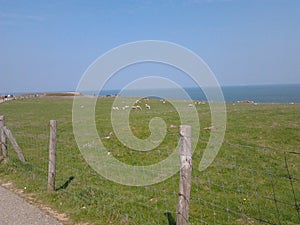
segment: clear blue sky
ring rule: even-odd
[[[221,85],[270,84],[293,83],[300,83],[300,0],[168,0],[164,1],[144,0],[88,0],[0,0],[0,93],[11,92],[51,91],[74,90],[87,67],[98,57],[110,49],[129,42],[144,40],[161,40],[174,42],[190,49],[199,55],[211,68]],[[114,80],[111,87],[120,88],[130,76],[127,72],[125,77]],[[183,85],[190,85],[189,81],[183,81]],[[159,73],[159,68],[155,68],[156,74]]]

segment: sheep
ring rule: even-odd
[[[142,110],[142,109],[139,105],[136,105],[132,106],[132,109]]]
[[[146,109],[149,109],[150,111],[151,107],[151,106],[147,104],[145,104]]]
[[[213,126],[209,126],[202,129],[206,130],[214,130],[216,128]]]

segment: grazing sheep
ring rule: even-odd
[[[113,132],[110,132],[108,136],[104,137],[105,139],[109,139],[113,136]]]
[[[202,129],[206,130],[214,130],[216,128],[213,126],[209,126]]]
[[[136,105],[132,106],[132,109],[142,110],[142,109],[139,105]]]
[[[150,105],[146,104],[145,105],[146,109],[150,109],[149,110],[151,109]]]
[[[197,101],[194,103],[200,105],[201,104],[205,104],[205,102],[203,101],[199,101],[201,100]]]
[[[126,106],[122,107],[123,110],[125,110],[130,107],[128,105],[124,105]]]
[[[247,100],[243,100],[241,101],[237,101],[237,103],[249,103],[253,104],[255,102],[253,101]]]

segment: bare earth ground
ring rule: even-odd
[[[50,214],[56,217],[60,215],[53,215],[54,212],[50,212],[50,209],[45,208],[43,211],[37,207],[32,205],[27,202],[17,194],[10,190],[8,190],[12,188],[12,183],[0,184],[0,225],[63,225],[58,220],[49,215]],[[45,213],[46,210],[49,214]],[[16,193],[19,190],[15,190]],[[60,218],[61,220],[64,218]]]

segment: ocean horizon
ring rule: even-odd
[[[229,86],[225,86],[221,87],[223,94],[225,102],[234,102],[246,100],[253,101],[259,103],[300,103],[300,84],[279,84],[277,85],[251,85]],[[183,100],[182,94],[175,89],[154,89],[144,90],[139,89],[133,90],[127,90],[120,95],[125,96],[152,96],[154,97],[165,96],[172,99]],[[183,88],[192,100],[198,100],[207,101],[207,98],[202,90],[198,87],[188,87]],[[103,90],[98,94],[101,96],[105,96],[116,95],[120,94],[121,90]]]
[[[271,84],[267,85],[245,85],[225,86],[221,87],[223,94],[225,102],[234,102],[246,100],[253,101],[259,103],[300,103],[300,84]],[[182,100],[186,99],[178,89],[135,89],[127,90],[121,93],[120,89],[111,90],[106,89],[99,91],[87,91],[82,94],[105,96],[112,96],[121,94],[121,96],[142,97],[160,97],[173,99]],[[183,88],[188,95],[190,99],[194,100],[207,101],[207,98],[202,90],[198,87],[187,87]],[[73,91],[56,91],[34,92],[20,92],[1,94],[2,95],[11,94],[16,95],[29,94],[38,94],[54,92],[75,92]]]

